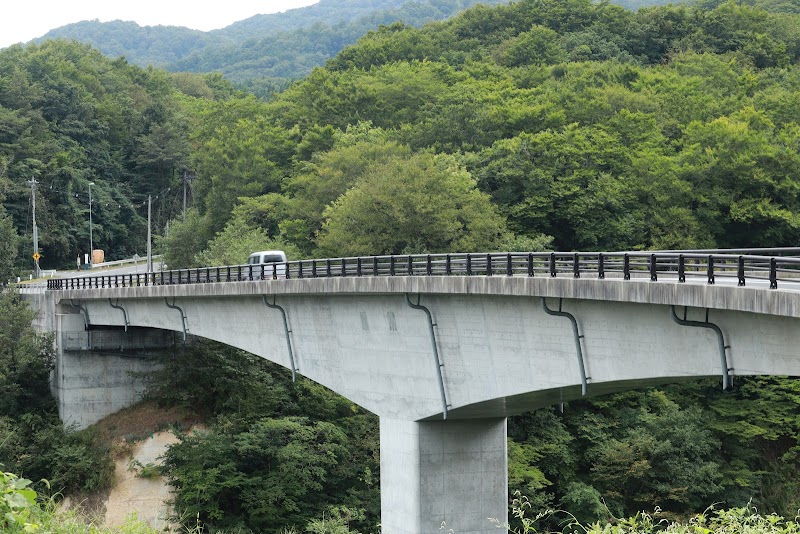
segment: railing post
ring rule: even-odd
[[[630,280],[630,260],[629,255],[625,252],[623,259],[623,279],[626,280]]]
[[[472,275],[471,254],[468,253],[466,257],[466,274],[468,275]]]
[[[556,262],[556,257],[555,253],[551,253],[550,256],[550,276],[552,277],[556,277],[557,275]]]
[[[331,277],[331,263],[330,259],[326,259],[326,275],[327,277]]]
[[[389,267],[389,272],[390,276],[394,276],[395,274],[395,259],[393,255],[390,255],[389,262],[390,262]]]
[[[347,276],[347,268],[346,259],[342,257],[341,262],[341,269],[340,276],[345,277]]]
[[[302,260],[299,260],[298,263],[298,278],[302,279],[303,277],[303,264]],[[287,267],[288,269],[288,265],[287,263]]]
[[[678,269],[678,273],[679,283],[684,283],[686,279],[685,274],[685,259],[683,254],[680,254],[679,257]]]
[[[604,255],[603,253],[599,253],[598,258],[598,279],[604,279],[605,277],[604,266]]]
[[[273,279],[274,280],[278,279],[277,278],[277,263],[272,263]]]
[[[770,289],[777,289],[777,261],[774,257],[770,259]]]
[[[445,264],[445,274],[447,275],[452,275],[451,258],[450,254],[446,255]]]
[[[487,253],[486,258],[486,275],[488,276],[492,276],[492,257],[490,253]]]
[[[578,278],[580,278],[580,262],[579,255],[576,251],[576,253],[574,253],[573,264],[573,277],[577,279]]]
[[[426,272],[427,276],[431,276],[432,274],[432,265],[431,256],[429,253],[426,257]]]
[[[253,268],[252,264],[249,264],[248,267],[248,277],[251,282],[253,279]]]
[[[235,281],[241,281],[242,279],[242,277],[241,266],[237,266],[237,280]]]
[[[206,283],[210,283],[211,279],[210,269],[208,266],[205,270],[205,281]],[[262,276],[263,274],[263,264],[262,266]]]
[[[312,260],[312,277],[315,278],[317,277],[317,271],[316,260]]]
[[[657,259],[655,254],[651,254],[650,257],[649,267],[650,273],[650,281],[657,281]]]
[[[507,258],[507,276],[512,276],[513,274],[513,266],[512,257],[511,253],[508,253]]]
[[[357,259],[357,267],[356,272],[358,277],[362,276],[362,261],[360,255]]]
[[[738,258],[738,267],[737,271],[738,279],[738,287],[742,287],[746,285],[745,274],[745,266],[744,257],[740,255]]]
[[[221,270],[219,266],[217,267],[216,268],[216,282],[221,282]]]
[[[714,263],[714,259],[713,255],[709,255],[708,258],[707,272],[708,284],[712,285],[715,284]]]
[[[229,282],[231,281],[231,270],[230,266],[227,266],[226,269],[226,281]]]
[[[529,277],[533,277],[534,275],[533,258],[533,253],[529,253],[527,259],[527,273]]]
[[[373,260],[372,273],[373,276],[377,276],[379,275],[378,268],[378,260],[377,256],[373,256]]]
[[[413,276],[414,272],[413,267],[413,258],[410,254],[407,257],[407,273],[405,273],[409,276]]]

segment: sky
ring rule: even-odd
[[[314,4],[319,0],[230,0],[226,1],[143,0],[18,0],[5,3],[0,18],[0,48],[21,42],[26,42],[43,35],[52,29],[80,21],[98,19],[102,22],[116,20],[133,21],[141,25],[176,25],[206,31],[224,27],[257,14],[269,14]]]

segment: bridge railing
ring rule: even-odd
[[[648,278],[652,281],[671,279],[683,284],[688,277],[701,278],[713,285],[718,278],[735,278],[739,286],[745,286],[748,280],[768,280],[770,288],[777,289],[779,280],[800,282],[800,257],[771,255],[716,253],[701,251],[660,251],[656,252],[524,252],[451,254],[397,255],[300,260],[278,264],[211,267],[116,275],[103,275],[47,280],[47,290],[136,287],[158,285],[194,284],[286,279],[373,276],[559,276],[633,279]],[[773,253],[777,250],[796,253],[799,249],[755,249]]]

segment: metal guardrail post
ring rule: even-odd
[[[556,258],[555,253],[551,253],[550,256],[550,276],[552,277],[557,277]]]
[[[685,274],[685,259],[683,254],[679,254],[678,273],[678,277],[679,283],[684,283],[686,279]]]
[[[577,252],[574,254],[573,261],[573,277],[577,279],[578,278],[580,278],[580,262],[579,255]]]
[[[529,277],[533,277],[534,275],[533,258],[533,254],[529,252],[527,259],[527,273]]]
[[[777,289],[778,286],[777,281],[777,262],[775,258],[771,258],[770,263],[770,289]]]
[[[738,269],[737,267],[738,287],[742,287],[746,285],[745,274],[745,266],[744,257],[740,255],[738,258]]]
[[[649,263],[650,279],[652,281],[657,281],[658,278],[657,273],[657,258],[655,254],[651,254]]]
[[[714,260],[714,256],[709,254],[708,258],[707,273],[708,285],[714,285],[715,283]]]
[[[623,259],[623,279],[626,280],[630,280],[631,276],[630,275],[630,260],[629,255],[625,252]]]
[[[603,253],[599,253],[598,258],[598,279],[604,279],[605,277],[604,261],[604,257]]]

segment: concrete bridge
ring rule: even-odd
[[[52,280],[40,304],[43,309],[41,328],[55,332],[61,361],[55,381],[63,419],[85,425],[134,399],[97,396],[108,376],[110,350],[145,354],[148,349],[197,335],[252,352],[330,388],[380,416],[382,527],[385,533],[437,533],[443,521],[456,532],[495,532],[489,519],[507,520],[506,416],[590,395],[702,377],[718,377],[724,388],[738,375],[800,375],[800,284],[796,280],[800,258],[776,256],[774,249],[757,255],[701,252],[525,254],[514,253],[370,257],[288,262],[284,279],[270,266],[240,266],[163,272],[146,275],[105,276]],[[91,370],[79,388],[70,382],[83,368]],[[136,356],[137,366],[146,368],[150,360]],[[110,372],[121,383],[126,373]]]

